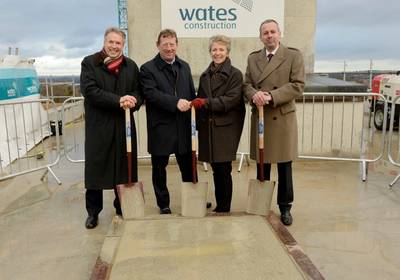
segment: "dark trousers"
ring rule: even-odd
[[[103,207],[103,190],[91,190],[87,189],[85,194],[86,206],[87,211],[89,216],[98,216],[101,211],[102,211]],[[113,204],[116,210],[117,215],[122,213],[122,211],[117,191],[114,187],[114,190],[115,198]]]
[[[213,171],[213,176],[215,188],[215,193],[216,201],[217,205],[215,209],[216,212],[228,212],[230,211],[232,196],[232,175],[231,177],[232,166],[231,162],[221,162],[217,163],[210,163]]]
[[[158,208],[162,209],[168,207],[169,207],[170,201],[169,192],[167,186],[167,177],[166,168],[168,164],[169,160],[169,156],[163,156],[151,155],[152,171],[152,179],[154,190],[156,196]],[[185,182],[192,182],[192,157],[190,152],[186,154],[175,154],[178,165],[181,173],[182,181]]]
[[[277,202],[279,206],[281,212],[285,210],[291,210],[291,204],[293,201],[293,191],[292,168],[292,161],[286,162],[277,163],[278,175],[278,189]],[[264,163],[264,180],[270,180],[271,163]],[[257,179],[259,179],[259,164],[257,164]]]

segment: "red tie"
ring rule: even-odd
[[[271,53],[267,55],[268,61],[270,61],[272,59],[273,55],[272,53]]]

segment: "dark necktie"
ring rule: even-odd
[[[267,55],[268,61],[270,61],[272,59],[273,55],[272,53],[271,53]]]

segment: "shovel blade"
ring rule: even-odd
[[[127,184],[123,184],[117,185],[117,189],[121,205],[122,213],[124,219],[132,219],[144,217],[144,209],[145,203],[144,199],[143,186],[142,182],[137,182],[135,183]]]
[[[206,208],[208,192],[208,182],[198,182],[196,183],[182,183],[181,192],[181,196],[182,216],[189,217],[205,217],[207,213],[207,208]]]
[[[275,182],[273,181],[265,181],[261,182],[261,181],[255,179],[251,179],[249,183],[248,193],[247,208],[246,212],[251,214],[262,215],[266,215],[269,213],[271,206],[272,198],[274,190]]]

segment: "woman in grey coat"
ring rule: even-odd
[[[213,176],[214,180],[216,201],[217,205],[214,212],[229,212],[230,210],[232,195],[232,161],[236,159],[236,154],[244,124],[245,110],[242,92],[242,85],[243,77],[241,71],[232,66],[229,58],[230,46],[230,40],[227,36],[218,35],[211,38],[209,48],[212,61],[208,68],[201,74],[197,98],[192,101],[192,105],[197,109],[197,126],[199,137],[199,160],[210,163],[213,170]]]

